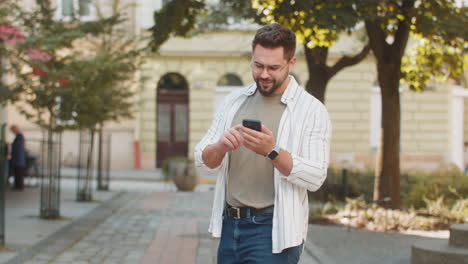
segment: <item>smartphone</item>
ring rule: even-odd
[[[243,119],[242,124],[245,127],[261,132],[261,121],[253,119]]]

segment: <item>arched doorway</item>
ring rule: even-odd
[[[161,167],[163,161],[169,157],[178,156],[182,156],[187,157],[188,151],[188,84],[185,78],[181,75],[177,73],[168,73],[161,78],[158,84],[157,109],[157,136],[156,134],[157,146],[156,161],[157,167]]]

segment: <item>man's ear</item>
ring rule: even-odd
[[[295,56],[293,56],[289,62],[290,66],[290,68],[293,68],[295,64],[297,61],[297,57]]]

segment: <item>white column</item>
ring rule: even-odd
[[[380,147],[381,127],[381,111],[382,113],[381,98],[380,87],[376,86],[371,88],[370,107],[370,144],[370,148],[371,152],[376,153]]]
[[[450,142],[451,150],[451,159],[450,161],[462,170],[464,169],[464,98],[468,96],[468,91],[460,87],[454,87],[452,92],[451,105],[451,114],[450,118],[451,126],[450,124],[451,132]]]

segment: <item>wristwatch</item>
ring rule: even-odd
[[[279,155],[280,148],[277,144],[272,151],[264,157],[268,158],[267,159],[272,161],[273,160]]]

